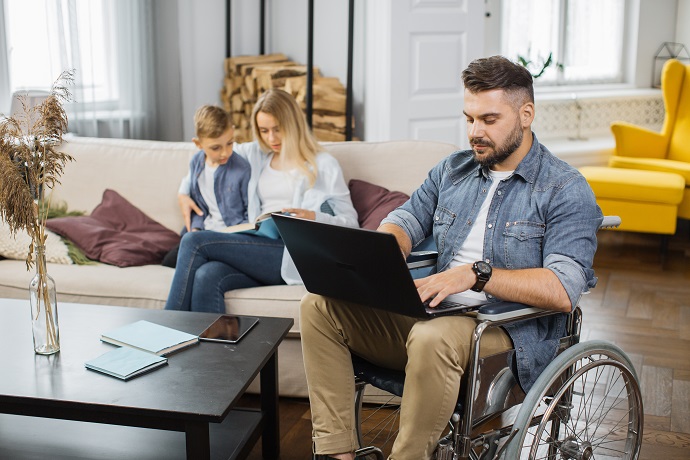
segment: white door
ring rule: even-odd
[[[475,58],[482,57],[484,45],[484,0],[377,0],[367,4],[366,79],[365,101],[366,107],[365,134],[366,140],[408,139],[431,140],[447,142],[460,146],[467,146],[464,118],[462,114],[463,90],[460,76],[463,69]]]

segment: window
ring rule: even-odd
[[[114,63],[108,61],[115,56],[108,33],[109,28],[106,17],[110,14],[107,3],[102,1],[82,0],[51,2],[40,0],[4,0],[6,11],[6,26],[10,92],[28,89],[48,89],[61,72],[67,69],[77,69],[77,76],[79,101],[95,108],[106,108],[107,102],[118,100],[118,87],[115,75],[107,69],[115,69]]]
[[[625,0],[502,0],[502,23],[501,54],[517,61],[520,56],[531,63],[527,66],[534,75],[540,73],[550,54],[553,61],[535,81],[536,85],[575,85],[623,82],[623,42],[625,23]]]
[[[128,137],[142,139],[155,138],[156,120],[153,27],[153,0],[0,0],[0,47],[0,105],[9,106],[9,94],[21,90],[47,90],[64,70],[75,69],[75,80],[71,90],[75,101],[65,106],[70,120],[70,131],[78,135],[97,137]]]

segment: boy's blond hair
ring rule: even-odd
[[[220,107],[212,105],[204,105],[197,109],[194,116],[196,138],[210,138],[212,139],[220,137],[228,128],[234,127],[230,114]]]
[[[308,177],[311,186],[315,185],[317,173],[316,155],[322,149],[314,137],[306,122],[304,114],[294,98],[285,91],[278,89],[270,89],[261,95],[254,107],[252,115],[252,125],[254,137],[264,151],[272,150],[263,140],[256,122],[256,116],[260,111],[274,117],[279,125],[283,134],[283,142],[281,154],[296,163],[298,168]]]

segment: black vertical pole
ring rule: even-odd
[[[260,3],[260,55],[265,55],[265,25],[266,19],[265,4],[265,0],[261,0]]]
[[[232,39],[231,20],[231,10],[232,0],[226,0],[226,57],[232,57],[231,37]]]
[[[306,93],[306,117],[308,125],[312,128],[313,98],[313,43],[314,23],[313,25],[314,20],[313,16],[314,12],[314,0],[308,0],[308,35],[307,58],[307,70]]]
[[[352,86],[353,78],[353,57],[354,25],[354,4],[355,0],[349,0],[348,38],[347,86],[346,91],[346,114],[345,135],[346,141],[351,141],[353,133],[352,119],[353,115],[353,90]]]

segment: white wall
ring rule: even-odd
[[[165,0],[155,0],[153,17],[154,23],[154,35],[156,42],[155,51],[156,93],[156,104],[158,140],[175,141],[184,140],[183,125],[182,95],[180,57],[178,50],[178,29],[169,25],[178,23],[178,3]]]
[[[638,40],[636,54],[634,81],[635,86],[639,88],[648,88],[652,86],[652,77],[654,65],[654,58],[660,46],[665,42],[676,42],[676,16],[678,8],[678,0],[639,0],[640,4],[638,28]],[[681,0],[681,3],[688,0]]]
[[[680,0],[678,3],[676,30],[676,42],[684,44],[686,49],[690,54],[690,1],[686,0]]]
[[[178,0],[178,36],[182,93],[183,133],[182,140],[190,140],[194,137],[193,120],[193,115],[197,107],[206,104],[220,104],[220,98],[219,93],[223,83],[223,61],[225,54],[225,0]]]

